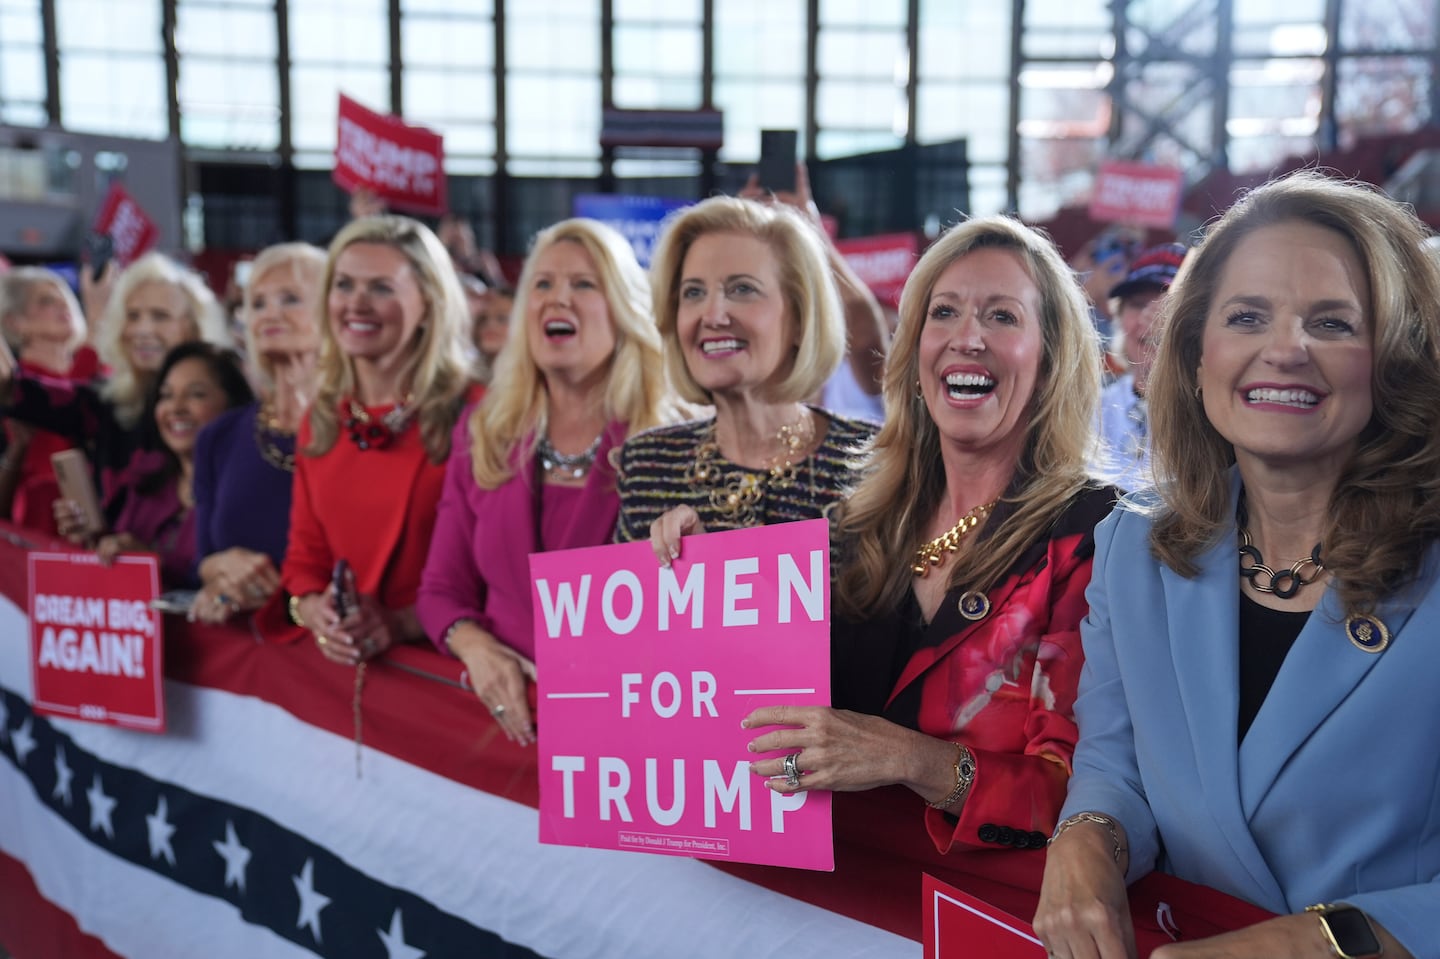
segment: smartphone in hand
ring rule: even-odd
[[[83,533],[93,535],[104,531],[106,524],[88,459],[83,451],[73,448],[51,454],[51,463],[61,495],[77,504],[80,510],[80,517]]]
[[[792,192],[796,189],[797,130],[761,130],[761,154],[757,173],[761,187],[772,192]]]
[[[114,255],[114,243],[112,238],[108,233],[91,232],[86,235],[84,243],[84,261],[89,264],[93,279],[98,282],[101,278],[108,264]]]
[[[339,620],[344,621],[358,608],[359,602],[355,586],[355,578],[348,562],[342,558],[336,562],[332,575],[332,583],[336,613]]]

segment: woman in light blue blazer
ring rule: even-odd
[[[1158,490],[1119,509],[1100,527],[1083,640],[1087,660],[1076,708],[1081,734],[1065,807],[1050,850],[1035,929],[1053,957],[1134,957],[1125,886],[1154,868],[1214,887],[1274,912],[1277,918],[1208,940],[1164,946],[1154,957],[1440,957],[1440,497],[1440,270],[1420,248],[1427,232],[1411,212],[1369,188],[1304,172],[1260,187],[1225,214],[1184,266],[1167,303],[1151,395]]]

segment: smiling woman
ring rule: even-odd
[[[219,623],[236,614],[260,608],[277,591],[287,536],[295,462],[296,435],[303,412],[314,396],[319,334],[317,312],[325,252],[306,243],[286,243],[266,248],[255,258],[246,287],[241,317],[253,376],[259,395],[256,402],[222,415],[202,433],[196,448],[195,488],[199,574],[204,586],[191,608],[192,618]]]
[[[159,380],[150,400],[151,415],[162,444],[162,454],[157,460],[138,456],[121,476],[117,497],[121,505],[111,533],[101,537],[95,548],[105,562],[123,550],[155,551],[160,557],[162,581],[168,589],[195,586],[196,545],[193,488],[195,444],[200,431],[227,410],[249,403],[254,398],[235,352],[203,342],[182,343],[166,354],[158,371]]]
[[[299,430],[288,542],[281,576],[290,624],[269,626],[289,639],[308,634],[331,662],[353,666],[396,645],[424,638],[413,608],[425,554],[429,545],[454,425],[466,400],[474,396],[465,353],[468,313],[463,292],[444,246],[427,226],[402,216],[377,216],[355,220],[332,241],[321,280],[320,347],[317,394]],[[353,572],[353,596],[344,595],[346,584],[332,573],[343,559]]]
[[[216,300],[199,276],[162,254],[151,252],[121,271],[92,335],[100,359],[108,368],[108,376],[91,382],[66,384],[17,372],[5,358],[9,351],[0,346],[0,406],[6,416],[65,437],[86,452],[111,522],[117,517],[118,503],[113,499],[118,477],[136,455],[149,455],[158,445],[151,422],[144,416],[146,397],[155,386],[157,372],[168,351],[177,344],[197,340],[226,345],[230,341]]]
[[[968,220],[940,238],[919,260],[902,293],[898,327],[885,373],[886,418],[853,495],[836,511],[837,564],[832,641],[833,709],[777,707],[756,710],[743,723],[760,731],[751,749],[786,752],[792,761],[762,760],[751,765],[772,790],[787,793],[816,789],[860,795],[835,797],[837,823],[862,823],[864,844],[893,841],[924,863],[1038,889],[1042,857],[1035,853],[1057,821],[1076,735],[1072,706],[1081,668],[1079,633],[1091,567],[1094,529],[1117,495],[1088,477],[1086,462],[1099,383],[1100,353],[1081,289],[1049,239],[1009,218]]]
[[[622,455],[618,541],[650,538],[663,564],[678,555],[682,534],[816,518],[825,515],[849,487],[851,462],[875,430],[871,425],[845,419],[808,404],[841,362],[845,345],[844,318],[822,239],[812,226],[787,207],[718,196],[687,209],[666,228],[652,264],[653,305],[666,345],[666,363],[683,399],[715,407],[715,417],[651,431],[628,440]]]
[[[1081,733],[1063,819],[1050,849],[1035,930],[1053,954],[1119,956],[1131,948],[1125,885],[1154,868],[1210,885],[1279,915],[1224,937],[1154,954],[1266,957],[1281,955],[1433,956],[1439,939],[1440,825],[1435,814],[1440,755],[1435,748],[1436,615],[1440,610],[1440,439],[1434,419],[1440,400],[1440,272],[1423,245],[1428,231],[1409,210],[1370,187],[1303,172],[1259,187],[1229,209],[1186,260],[1162,312],[1160,341],[1150,385],[1157,490],[1122,505],[1099,531],[1084,639],[1087,668],[1075,707]]]
[[[599,545],[611,539],[618,507],[613,455],[627,435],[673,418],[674,402],[666,381],[659,333],[648,310],[649,286],[630,245],[618,232],[596,221],[580,218],[558,222],[537,235],[521,276],[508,342],[498,356],[494,379],[484,402],[463,418],[456,430],[434,539],[427,559],[416,611],[437,648],[464,661],[473,688],[508,738],[526,745],[534,740],[527,690],[534,677],[531,585],[526,564],[515,558],[539,551]]]

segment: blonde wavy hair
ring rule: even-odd
[[[200,340],[224,347],[232,345],[222,308],[200,275],[157,251],[140,257],[121,272],[100,319],[95,337],[97,351],[103,363],[111,369],[101,395],[113,405],[117,421],[126,428],[135,427],[144,412],[146,394],[155,381],[154,376],[135,369],[120,342],[127,322],[128,300],[141,287],[152,282],[167,285],[179,291],[185,302],[185,317],[191,322],[191,329],[184,341]]]
[[[326,263],[326,252],[308,243],[300,242],[285,242],[265,248],[253,259],[241,307],[241,315],[246,355],[254,380],[261,389],[268,390],[273,386],[273,361],[268,360],[257,348],[253,329],[254,291],[259,280],[280,270],[288,270],[291,277],[300,288],[310,292],[311,317],[316,317],[321,311],[317,308],[321,287],[321,279]]]
[[[496,358],[494,376],[484,400],[472,414],[469,423],[474,480],[481,488],[494,489],[512,477],[511,457],[515,448],[528,434],[544,432],[548,421],[549,399],[542,373],[536,366],[527,335],[527,319],[537,261],[542,253],[561,241],[580,245],[594,262],[615,331],[615,348],[608,371],[603,399],[605,419],[623,421],[630,435],[674,417],[675,404],[667,378],[662,338],[649,311],[650,286],[629,242],[614,229],[593,219],[573,218],[553,225],[537,233],[516,290],[507,342]]]
[[[37,287],[49,285],[55,288],[67,306],[71,321],[71,336],[66,344],[67,350],[77,349],[86,339],[86,320],[76,297],[62,276],[44,267],[20,266],[0,276],[0,332],[13,350],[20,351],[24,346],[8,321],[11,317],[24,314]]]
[[[308,414],[312,438],[303,455],[318,457],[332,449],[339,435],[339,403],[356,389],[353,361],[340,349],[328,316],[327,300],[339,256],[354,243],[386,245],[402,253],[411,266],[425,305],[425,314],[401,379],[416,400],[416,421],[429,460],[440,464],[449,455],[451,431],[470,384],[465,342],[469,321],[464,295],[447,252],[433,232],[421,222],[403,216],[383,215],[355,219],[340,231],[330,244],[322,277],[317,315],[321,344],[317,369],[318,391]]]
[[[1204,330],[1224,268],[1240,242],[1258,229],[1282,223],[1308,223],[1345,236],[1356,252],[1371,288],[1366,317],[1373,329],[1372,414],[1332,494],[1321,550],[1346,611],[1365,611],[1411,582],[1421,567],[1424,552],[1440,533],[1440,441],[1434,425],[1440,400],[1440,268],[1422,246],[1429,232],[1412,212],[1371,186],[1304,170],[1255,188],[1226,212],[1187,258],[1158,319],[1161,335],[1149,389],[1153,460],[1161,499],[1149,542],[1154,555],[1184,577],[1196,575],[1195,557],[1235,531],[1228,467],[1236,461],[1233,447],[1211,426],[1196,391]]]
[[[1002,500],[1014,507],[995,529],[984,529],[985,548],[966,551],[948,569],[947,589],[990,590],[1025,549],[1042,537],[1078,492],[1092,483],[1086,466],[1094,439],[1094,418],[1100,390],[1101,351],[1084,295],[1074,275],[1047,236],[1007,217],[995,216],[969,220],[947,231],[920,259],[902,291],[899,323],[887,362],[883,391],[887,415],[859,484],[840,513],[838,528],[844,560],[835,592],[843,612],[857,619],[899,607],[912,583],[911,560],[944,496],[947,485],[939,432],[915,386],[919,375],[919,346],[935,282],[952,263],[978,248],[1013,251],[1039,289],[1042,350],[1021,458]]]
[[[766,243],[774,256],[787,311],[796,328],[798,345],[791,368],[765,398],[778,403],[801,401],[817,394],[845,357],[846,335],[843,310],[822,237],[814,227],[789,208],[732,197],[712,197],[676,213],[666,226],[652,259],[651,276],[654,312],[666,345],[666,363],[681,398],[694,404],[711,404],[714,398],[691,375],[678,339],[677,318],[684,260],[695,241],[706,234],[731,233],[754,237]]]

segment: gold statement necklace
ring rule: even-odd
[[[757,473],[738,468],[727,468],[721,465],[715,420],[711,422],[696,449],[693,461],[686,469],[683,479],[688,485],[708,490],[709,504],[724,521],[737,528],[759,525],[763,499],[766,491],[789,488],[796,480],[798,463],[803,461],[814,436],[813,418],[808,409],[794,423],[781,426],[774,438],[780,450],[769,460],[764,472]]]
[[[925,577],[932,568],[942,565],[949,557],[959,549],[962,540],[970,532],[990,513],[999,501],[995,500],[987,504],[977,506],[961,517],[947,532],[923,545],[917,550],[912,565],[912,572],[919,577]]]
[[[293,473],[295,466],[295,455],[293,451],[286,452],[275,441],[280,438],[294,438],[295,431],[282,429],[272,404],[268,399],[261,406],[257,413],[255,421],[255,440],[261,456],[268,464],[283,471]]]

